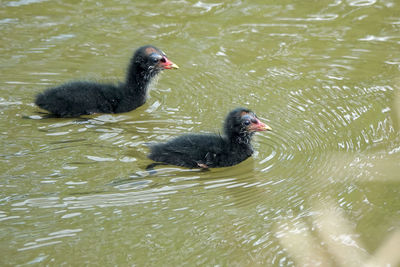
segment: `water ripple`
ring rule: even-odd
[[[398,222],[398,181],[399,143],[397,107],[392,100],[399,67],[398,45],[399,5],[394,1],[357,0],[314,1],[312,5],[303,1],[233,2],[211,1],[160,1],[156,4],[144,1],[84,1],[73,3],[32,0],[14,0],[2,4],[7,18],[0,20],[4,40],[0,48],[3,56],[0,107],[3,120],[0,139],[4,145],[0,200],[2,208],[0,215],[4,253],[13,257],[3,257],[5,264],[78,265],[86,262],[114,264],[159,265],[169,261],[173,265],[191,265],[290,266],[299,265],[279,241],[291,231],[299,236],[310,235],[316,238],[313,210],[310,203],[331,200],[348,215],[368,248],[377,248],[383,232],[394,229],[393,222]],[[165,71],[153,89],[146,104],[134,111],[122,114],[102,114],[66,119],[31,116],[32,120],[20,119],[37,113],[37,109],[32,102],[35,94],[46,87],[72,79],[91,78],[102,81],[104,76],[121,80],[133,48],[150,42],[165,50],[182,69],[175,72]],[[148,143],[161,142],[186,133],[209,132],[219,133],[226,113],[237,106],[247,106],[256,112],[261,120],[272,126],[273,132],[256,133],[253,144],[255,152],[252,157],[236,166],[205,171],[164,166],[151,173],[146,172]],[[348,235],[339,235],[336,242],[354,245]],[[75,247],[74,259],[62,252]],[[100,234],[103,242],[89,243]]]

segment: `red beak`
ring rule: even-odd
[[[164,60],[165,61],[160,64],[162,65],[164,69],[177,69],[180,67],[174,63],[168,59],[168,58],[164,56],[163,58]]]
[[[272,129],[271,127],[263,123],[259,120],[256,118],[257,123],[253,123],[249,126],[249,130],[252,131],[271,131]]]

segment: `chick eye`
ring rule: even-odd
[[[156,58],[152,58],[152,62],[155,63],[156,63],[160,60]]]
[[[251,124],[252,123],[248,120],[245,120],[244,123],[245,126],[247,126]]]

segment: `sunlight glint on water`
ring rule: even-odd
[[[301,255],[311,255],[313,264],[327,260],[339,265],[341,257],[324,258],[320,252],[355,243],[361,251],[352,251],[359,263],[369,258],[399,226],[399,162],[400,144],[398,111],[400,59],[399,55],[400,7],[396,1],[320,1],[316,3],[271,1],[187,2],[121,1],[97,2],[89,0],[73,4],[61,1],[8,1],[0,4],[1,58],[0,97],[1,135],[0,224],[2,228],[0,247],[6,257],[0,259],[1,265],[84,265],[91,264],[153,266],[233,265],[246,266],[291,266],[304,264],[291,246],[300,240],[304,249],[310,244],[312,254],[302,250]],[[73,79],[115,82],[124,79],[125,69],[134,50],[143,44],[152,44],[162,49],[181,68],[176,71],[165,71],[153,85],[148,102],[137,110],[122,114],[104,114],[68,119],[42,118],[33,104],[33,97],[45,88]],[[237,166],[203,171],[164,166],[151,173],[145,171],[149,143],[164,141],[187,132],[221,132],[222,122],[228,111],[237,106],[246,106],[255,111],[259,118],[273,128],[272,132],[257,133],[254,139],[255,155]],[[321,229],[327,229],[323,211],[337,210],[326,215],[342,214],[352,227],[332,235],[338,242],[329,243]],[[302,237],[316,236],[317,244],[296,238],[296,234]]]

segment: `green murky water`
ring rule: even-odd
[[[106,1],[63,1],[18,0],[0,2],[0,137],[2,149],[0,153],[0,235],[1,265],[56,265],[207,266],[288,266],[299,265],[286,239],[294,233],[316,237],[311,251],[323,250],[329,257],[324,260],[341,265],[323,237],[318,217],[324,217],[324,210],[317,207],[323,203],[342,213],[351,231],[340,230],[331,238],[336,245],[358,250],[365,260],[376,252],[388,237],[400,228],[400,167],[399,102],[396,98],[400,85],[400,2],[393,0],[270,1]],[[155,44],[182,68],[176,71],[165,71],[153,86],[151,97],[145,105],[129,113],[113,115],[99,115],[76,119],[40,119],[33,101],[34,95],[48,87],[73,79],[116,81],[123,78],[126,66],[135,48],[145,44]],[[274,132],[257,134],[254,144],[257,153],[250,159],[234,167],[201,172],[172,167],[161,168],[156,175],[148,175],[143,168],[148,164],[146,143],[162,141],[187,132],[218,132],[227,111],[238,106],[250,107]]]

